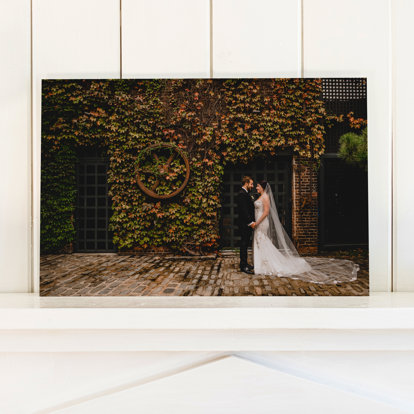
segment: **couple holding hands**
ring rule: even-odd
[[[304,258],[300,256],[280,221],[271,187],[267,181],[261,181],[255,186],[259,196],[255,201],[250,193],[254,186],[253,179],[247,175],[242,178],[242,185],[237,196],[238,223],[241,240],[240,245],[240,271],[249,274],[262,274],[280,277],[288,277],[316,283],[341,283],[356,280],[359,266],[353,262],[348,260],[318,257],[312,257]],[[252,233],[253,237],[252,249],[253,253],[253,265],[248,264],[247,256],[248,247],[251,243]]]

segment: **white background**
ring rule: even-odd
[[[0,292],[29,292],[38,290],[40,185],[40,95],[42,78],[120,78],[159,77],[235,77],[366,76],[368,80],[370,284],[372,292],[414,291],[414,255],[411,248],[414,231],[412,181],[414,177],[412,122],[414,89],[412,79],[413,56],[412,51],[414,3],[409,0],[146,0],[1,0],[0,8]],[[369,344],[387,343],[382,350],[358,340],[345,333],[339,333],[327,352],[321,352],[297,338],[295,344],[301,343],[300,351],[279,350],[260,352],[262,333],[251,333],[243,352],[220,354],[213,341],[221,336],[210,331],[205,352],[197,351],[190,341],[185,351],[168,352],[168,344],[152,339],[158,348],[166,351],[88,352],[77,346],[76,330],[71,333],[68,350],[45,353],[47,342],[65,343],[65,337],[51,328],[39,339],[28,332],[15,331],[12,344],[33,344],[33,352],[11,348],[0,354],[1,388],[8,397],[0,399],[0,413],[58,412],[72,413],[89,412],[191,412],[260,413],[275,412],[275,407],[283,412],[414,412],[413,391],[414,346],[412,334],[403,337],[387,333],[388,340],[383,342],[379,331],[371,331]],[[354,351],[341,348],[344,338]],[[386,313],[375,317],[379,324]],[[398,322],[405,319],[398,313]]]

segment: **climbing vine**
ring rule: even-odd
[[[220,187],[225,165],[241,161],[246,163],[255,157],[273,155],[282,149],[289,148],[303,160],[316,164],[325,148],[324,135],[329,124],[341,120],[326,112],[321,96],[321,79],[251,79],[232,79],[72,80],[43,80],[42,121],[42,204],[41,212],[42,230],[42,252],[61,249],[74,238],[73,215],[76,186],[74,175],[75,153],[81,146],[99,145],[109,156],[108,182],[113,211],[109,228],[114,231],[113,243],[121,250],[167,248],[179,251],[217,249],[219,240]],[[135,170],[137,156],[150,145],[159,142],[172,142],[187,153],[192,171],[188,184],[182,193],[167,201],[154,200],[142,193],[137,186]],[[52,191],[52,186],[58,186],[60,191]]]

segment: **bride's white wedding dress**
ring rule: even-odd
[[[303,280],[309,282],[324,284],[332,284],[352,281],[356,279],[359,266],[350,260],[320,257],[300,257],[279,220],[272,193],[268,184],[265,192],[269,195],[270,201],[270,209],[269,213],[261,223],[255,227],[253,235],[253,254],[254,274],[260,274],[271,275]],[[255,208],[255,222],[263,215],[264,207],[262,199],[259,199],[254,202]]]

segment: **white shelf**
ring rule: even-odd
[[[73,351],[227,351],[270,350],[414,350],[414,293],[375,293],[368,297],[266,297],[210,298],[202,297],[180,298],[154,297],[93,297],[43,298],[33,294],[0,294],[0,352]]]

